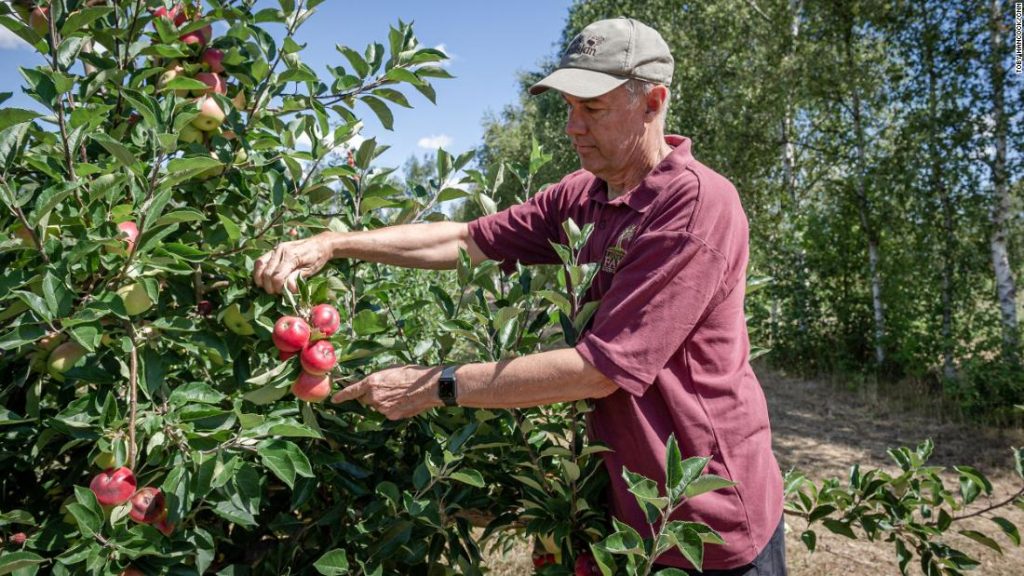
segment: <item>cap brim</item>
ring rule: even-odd
[[[556,70],[534,85],[529,89],[530,95],[537,95],[551,89],[579,98],[596,98],[626,83],[628,79],[590,70],[575,68],[562,68]]]

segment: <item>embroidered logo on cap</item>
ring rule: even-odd
[[[584,54],[590,56],[596,56],[597,52],[597,47],[605,41],[604,36],[594,35],[585,36],[581,34],[576,36],[566,51],[566,55],[579,54]]]
[[[630,225],[623,230],[619,235],[615,244],[607,248],[605,257],[602,266],[602,271],[608,272],[614,274],[617,270],[618,266],[625,255],[626,251],[624,245],[632,239],[636,232],[636,225]]]

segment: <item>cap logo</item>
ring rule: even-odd
[[[583,54],[594,57],[597,53],[597,47],[605,41],[604,36],[594,35],[585,36],[581,34],[575,37],[566,51],[566,55]]]

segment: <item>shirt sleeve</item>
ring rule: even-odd
[[[681,231],[643,233],[631,243],[595,313],[590,329],[574,347],[584,359],[623,389],[636,396],[642,396],[672,356],[679,350],[720,294],[726,290],[725,281],[728,264],[724,256],[699,238]]]
[[[468,225],[470,236],[488,258],[500,262],[502,271],[509,273],[515,270],[517,261],[523,264],[551,264],[560,262],[551,242],[560,243],[560,226],[556,193],[559,186],[553,185],[536,194],[525,202],[512,206],[494,214],[484,216],[472,221]]]

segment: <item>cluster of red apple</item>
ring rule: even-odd
[[[148,486],[136,489],[137,483],[133,471],[127,467],[110,468],[96,475],[90,483],[90,488],[102,506],[116,506],[130,501],[129,517],[136,522],[151,525],[164,534],[169,536],[176,527],[167,520],[166,501],[161,489]]]
[[[217,130],[226,118],[224,112],[214,99],[208,96],[213,93],[226,95],[227,87],[224,79],[221,75],[226,72],[223,64],[224,52],[207,46],[212,39],[212,27],[208,24],[201,28],[183,33],[178,40],[192,47],[197,57],[192,62],[175,60],[168,63],[157,84],[158,88],[162,88],[178,77],[187,75],[207,86],[203,89],[187,90],[175,90],[176,95],[183,97],[191,95],[196,97],[196,109],[198,113],[189,126],[182,128],[179,133],[179,140],[185,143],[198,143],[203,141],[208,134]],[[180,28],[190,20],[200,16],[198,7],[190,14],[193,9],[187,4],[178,3],[171,8],[160,7],[152,11],[154,18],[168,21]],[[238,98],[245,98],[240,91]]]
[[[272,335],[272,339],[276,347],[280,352],[279,357],[283,362],[298,354],[303,370],[291,387],[291,392],[297,397],[305,401],[318,402],[323,401],[331,393],[331,381],[328,373],[337,363],[334,347],[326,338],[334,334],[340,327],[340,316],[336,308],[328,304],[319,304],[310,310],[309,321],[296,316],[284,316],[276,321]]]

